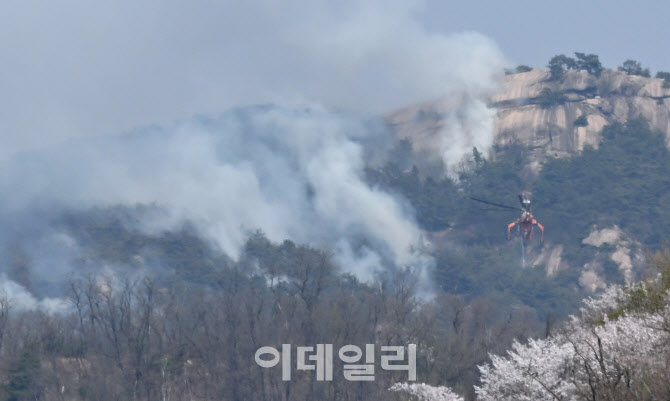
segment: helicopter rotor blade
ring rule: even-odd
[[[483,212],[487,212],[504,213],[502,212],[508,213],[507,210],[500,208],[482,208],[480,209],[476,209]]]
[[[500,204],[495,203],[480,199],[472,197],[469,198],[472,199],[472,200],[487,204],[495,206],[506,209],[516,210],[520,209],[518,207],[514,207],[506,205]]]

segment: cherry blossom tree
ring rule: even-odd
[[[506,356],[491,356],[491,365],[480,366],[481,386],[475,388],[479,400],[613,400],[668,399],[667,377],[670,358],[670,331],[666,329],[670,307],[670,299],[667,295],[661,308],[655,310],[635,308],[635,300],[630,296],[646,291],[644,285],[636,288],[610,287],[599,297],[586,300],[578,315],[571,317],[555,335],[547,339],[529,340],[527,344],[515,343]]]
[[[415,397],[419,401],[463,401],[462,397],[454,393],[450,388],[441,386],[433,386],[421,383],[396,383],[388,390],[399,392],[403,392]]]

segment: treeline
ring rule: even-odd
[[[380,275],[374,283],[364,284],[340,272],[326,252],[287,241],[281,244],[272,244],[261,233],[250,238],[239,262],[217,266],[204,280],[191,282],[162,275],[153,277],[107,273],[77,275],[69,281],[70,312],[59,314],[23,310],[9,302],[0,303],[0,399],[11,400],[278,400],[385,400],[402,397],[387,390],[396,382],[407,381],[407,372],[381,370],[377,356],[374,382],[357,382],[344,380],[342,363],[335,356],[332,382],[317,381],[314,371],[295,371],[295,354],[291,381],[282,381],[281,366],[263,369],[255,363],[255,352],[264,345],[281,349],[282,345],[307,346],[333,343],[335,350],[350,344],[364,348],[366,344],[397,346],[417,345],[417,375],[418,381],[448,385],[471,397],[478,375],[476,366],[488,360],[488,353],[501,353],[515,340],[545,333],[533,309],[526,307],[508,309],[482,297],[468,300],[464,296],[439,293],[428,300],[416,291],[416,278],[410,271],[400,270]]]
[[[569,70],[584,70],[598,78],[604,69],[599,59],[599,56],[595,54],[587,54],[579,52],[575,52],[575,57],[571,57],[564,54],[555,55],[548,61],[547,68],[549,69],[551,81],[560,81],[565,76],[565,72]],[[651,72],[649,68],[644,68],[640,62],[632,59],[627,59],[616,69],[630,75],[651,78]],[[663,88],[670,88],[670,72],[663,71],[659,71],[655,74],[655,78],[664,79]],[[506,74],[510,74],[523,73],[532,71],[532,67],[525,65],[519,65],[513,70],[506,70]]]

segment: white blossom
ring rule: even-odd
[[[578,316],[571,316],[560,332],[548,339],[530,340],[525,345],[515,342],[506,356],[491,356],[491,364],[479,367],[481,374],[481,386],[475,388],[479,400],[567,400],[590,399],[596,394],[598,399],[618,399],[624,392],[636,398],[645,398],[654,392],[647,384],[649,378],[667,378],[667,363],[670,352],[670,334],[667,329],[670,310],[670,297],[666,297],[665,307],[659,312],[631,312],[624,307],[629,300],[628,294],[622,287],[614,286],[607,289],[600,297],[586,299]]]
[[[571,386],[566,383],[563,373],[572,360],[573,352],[569,344],[560,344],[552,340],[530,340],[526,346],[515,341],[507,357],[492,356],[492,365],[480,366],[482,387],[475,387],[479,400],[513,400],[526,401],[564,399],[572,390]]]
[[[416,397],[420,401],[463,401],[462,397],[454,393],[450,388],[442,386],[433,386],[421,383],[396,383],[388,390],[400,392],[403,392]]]
[[[624,306],[629,299],[629,297],[623,287],[615,285],[609,287],[597,297],[591,297],[587,298],[583,301],[583,305],[579,312],[581,320],[597,319]]]

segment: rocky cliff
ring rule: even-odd
[[[633,76],[617,70],[604,70],[598,78],[586,71],[567,71],[561,81],[552,81],[547,70],[536,69],[528,72],[506,75],[498,90],[488,100],[488,105],[495,113],[492,129],[494,143],[503,144],[516,140],[533,148],[533,165],[536,170],[547,156],[561,157],[579,152],[587,145],[598,147],[603,126],[624,121],[641,116],[648,120],[653,129],[664,132],[670,144],[670,87],[662,79]],[[429,102],[402,109],[390,114],[387,119],[394,126],[399,137],[410,139],[418,152],[428,151],[445,127],[443,116],[456,105],[453,99]]]

